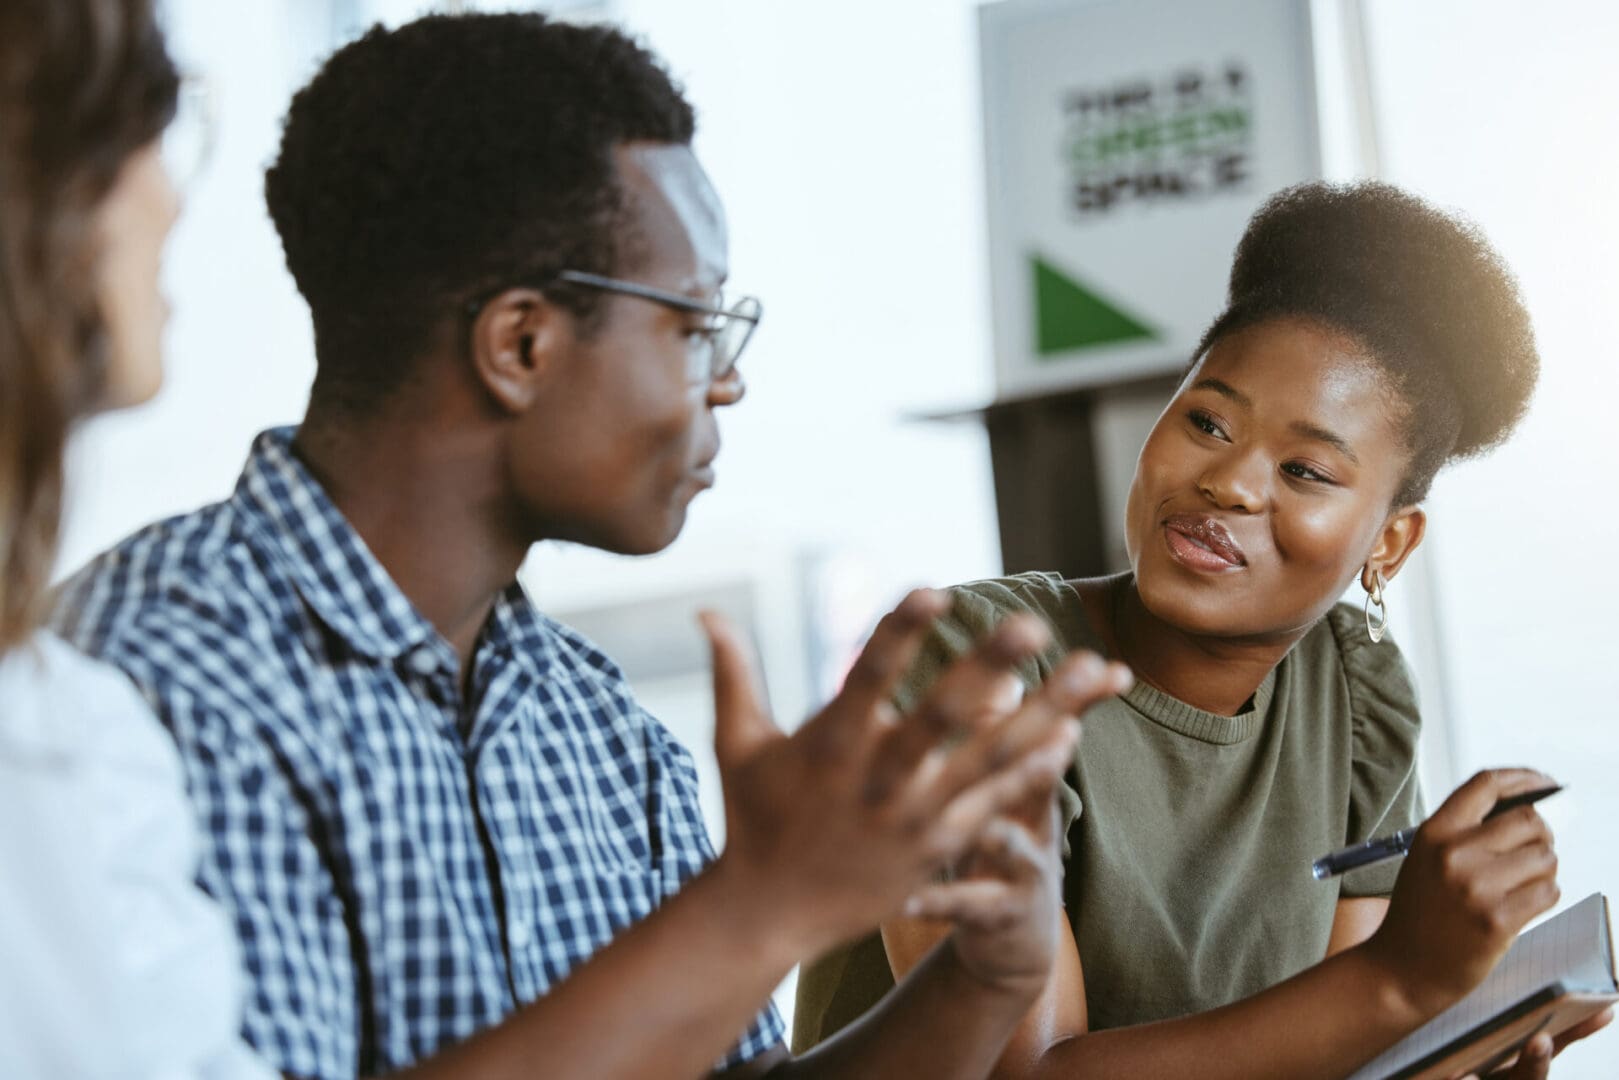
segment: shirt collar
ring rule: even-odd
[[[408,599],[292,449],[295,426],[267,430],[256,438],[233,499],[263,525],[262,534],[290,572],[303,599],[318,617],[360,654],[390,661],[423,646],[450,651],[449,645]]]
[[[512,655],[531,658],[543,664],[554,655],[561,627],[536,608],[520,582],[513,581],[497,598],[484,632],[484,642],[509,651]]]
[[[292,449],[296,427],[265,430],[255,440],[234,498],[261,527],[260,533],[290,571],[299,593],[317,617],[359,654],[382,660],[396,660],[412,652],[426,652],[452,672],[459,663],[453,648],[410,601]],[[498,595],[480,643],[480,653],[489,647],[526,660],[542,671],[555,656],[559,627],[536,608],[516,580]]]

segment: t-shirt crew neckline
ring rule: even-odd
[[[1243,742],[1257,734],[1262,726],[1273,696],[1276,672],[1273,668],[1257,689],[1247,708],[1233,716],[1226,716],[1196,708],[1138,679],[1122,699],[1148,719],[1175,733],[1213,745],[1232,745]]]
[[[1138,678],[1121,699],[1147,719],[1177,734],[1215,745],[1236,745],[1256,735],[1261,729],[1273,698],[1278,669],[1273,667],[1260,684],[1247,706],[1235,716],[1227,716],[1199,709],[1164,692]],[[1062,579],[1061,584],[1070,594],[1079,623],[1080,640],[1075,643],[1116,659],[1106,646],[1099,632],[1091,624],[1084,601],[1072,581]],[[1119,588],[1131,576],[1126,574],[1113,584]]]

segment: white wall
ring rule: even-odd
[[[1369,18],[1386,176],[1477,219],[1517,273],[1535,321],[1543,363],[1539,394],[1518,437],[1488,458],[1456,468],[1437,483],[1429,508],[1459,771],[1522,761],[1548,770],[1569,788],[1542,808],[1558,835],[1565,905],[1594,890],[1619,891],[1619,848],[1612,831],[1619,816],[1619,570],[1611,550],[1619,519],[1612,478],[1619,455],[1608,414],[1619,393],[1612,321],[1619,301],[1619,213],[1614,178],[1619,175],[1614,58],[1619,55],[1619,6],[1601,2],[1524,4],[1501,0],[1375,0]],[[1619,1036],[1606,1034],[1566,1055],[1553,1075],[1596,1079],[1615,1076]]]

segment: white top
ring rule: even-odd
[[[55,637],[39,633],[30,644],[0,657],[0,1077],[159,1080],[267,1079],[274,1075],[239,1038],[242,981],[236,944],[227,917],[193,883],[199,848],[175,749],[132,685],[114,670],[86,658]]]

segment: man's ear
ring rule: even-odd
[[[482,306],[475,318],[469,335],[472,369],[496,406],[509,413],[525,412],[538,397],[542,383],[556,367],[563,352],[573,341],[573,315],[546,299],[540,291],[529,288],[512,288],[499,293]]]
[[[1420,544],[1425,534],[1426,524],[1426,513],[1420,506],[1409,506],[1394,511],[1385,522],[1363,567],[1361,578],[1362,587],[1370,594],[1374,584],[1374,572],[1380,572],[1385,582],[1393,580],[1405,562]]]

